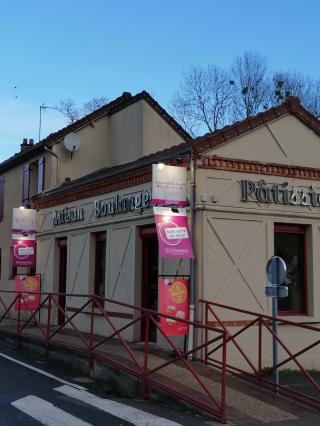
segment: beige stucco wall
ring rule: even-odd
[[[278,223],[302,225],[306,228],[307,250],[307,314],[285,317],[295,322],[320,323],[320,265],[318,261],[320,254],[320,230],[319,225],[320,207],[257,202],[254,196],[250,196],[248,202],[241,201],[241,180],[250,180],[258,183],[262,178],[270,188],[274,184],[288,183],[289,188],[296,187],[299,191],[312,186],[316,193],[320,193],[320,183],[316,181],[258,174],[205,169],[197,169],[196,175],[197,205],[197,285],[199,298],[264,314],[271,315],[272,311],[271,300],[266,297],[265,292],[267,281],[265,270],[267,261],[274,253],[274,224]],[[280,119],[227,143],[204,154],[263,162],[314,167],[319,168],[320,142],[319,137],[310,129],[293,116],[286,116]],[[318,339],[317,333],[301,330],[288,326],[280,326],[279,335],[293,352],[297,351]],[[258,327],[254,326],[236,339],[247,352],[256,365],[258,350]],[[228,359],[232,365],[250,370],[249,365],[232,343],[228,343]],[[270,332],[265,330],[262,334],[263,354],[263,366],[270,366],[272,362],[272,349]],[[242,313],[216,308],[217,314],[223,321],[247,321],[253,318]],[[320,349],[316,347],[299,359],[308,368],[320,368],[319,356]],[[229,322],[229,328],[232,333],[238,332],[245,323],[232,327]],[[279,357],[282,361],[288,356],[281,348]],[[296,368],[295,363],[285,364],[283,368]],[[197,314],[204,319],[204,314],[200,306]],[[211,315],[210,320],[216,321]]]
[[[172,146],[177,145],[184,142],[184,141],[171,126],[168,125],[167,122],[160,118],[159,114],[145,102],[143,102],[143,143],[141,156],[147,155]]]
[[[253,199],[248,202],[241,201],[241,190],[240,181],[245,178],[256,182],[263,178],[268,184],[283,183],[284,179],[280,177],[216,171],[202,169],[197,172],[197,188],[198,192],[197,215],[201,217],[201,228],[197,229],[199,249],[202,257],[202,276],[199,285],[201,296],[218,302],[237,306],[241,308],[270,313],[270,306],[264,293],[266,283],[265,266],[269,258],[273,255],[274,239],[274,223],[286,223],[303,225],[307,226],[307,236],[309,252],[308,260],[309,304],[309,313],[312,320],[320,320],[320,306],[315,307],[313,302],[319,298],[319,286],[320,266],[316,260],[320,254],[319,226],[320,212],[320,207],[277,204],[273,203],[267,204],[259,203]],[[313,184],[316,192],[320,192],[320,184],[300,179],[285,179],[288,184],[302,189]],[[206,194],[207,202],[201,202],[201,194]]]
[[[142,150],[142,144],[143,134],[142,130],[143,114],[143,101],[140,101],[122,110],[117,113],[110,116],[110,129],[109,136],[111,161],[112,165],[123,164],[127,162],[133,161],[142,156],[141,154]]]
[[[107,115],[85,126],[76,132],[80,140],[80,149],[74,153],[72,159],[70,153],[65,148],[62,140],[54,144],[53,151],[58,157],[51,156],[50,176],[48,174],[46,189],[55,187],[64,181],[67,177],[73,179],[87,174],[104,167],[114,166],[133,161],[141,157],[178,144],[184,141],[145,101],[141,100],[111,115]]]
[[[205,153],[211,155],[224,156],[230,158],[234,158],[290,165],[296,165],[319,168],[319,161],[318,161],[320,150],[319,136],[312,130],[297,118],[291,115],[287,115],[282,117],[231,141]]]
[[[58,159],[54,158],[52,160],[53,163],[51,181],[51,188],[56,186],[64,181],[66,177],[73,179],[85,175],[105,166],[109,166],[111,163],[108,135],[109,131],[109,120],[107,115],[91,123],[92,125],[87,125],[76,132],[76,134],[79,138],[80,142],[80,149],[74,153],[71,160],[71,153],[64,148],[63,139],[52,147],[53,152],[58,156]]]
[[[263,178],[269,184],[288,182],[289,187],[294,186],[300,189],[313,185],[316,192],[320,193],[320,184],[302,179],[295,179],[213,170],[197,169],[197,279],[198,297],[214,302],[268,315],[272,314],[271,300],[265,296],[267,281],[265,270],[267,261],[274,253],[274,223],[281,223],[302,225],[306,227],[307,249],[307,314],[284,317],[292,321],[319,325],[320,321],[320,265],[317,260],[320,256],[320,207],[289,205],[271,203],[269,204],[259,203],[253,199],[248,202],[241,201],[241,192],[240,181],[245,178],[256,182]],[[318,333],[298,329],[288,326],[281,326],[278,334],[293,352],[298,351],[319,338]],[[258,354],[258,327],[254,326],[236,339],[255,362]],[[254,318],[244,314],[228,310],[216,308],[216,312],[222,321],[247,321]],[[320,368],[320,349],[318,345],[302,357],[305,368]],[[248,364],[233,344],[228,343],[228,359],[233,365],[251,370]],[[270,332],[264,331],[262,335],[263,349],[263,366],[270,366],[272,361],[272,350]],[[238,332],[245,323],[229,328],[232,333]],[[198,310],[198,317],[204,319],[204,313],[200,304]],[[285,359],[289,355],[280,349],[280,359]],[[284,368],[296,368],[295,363],[285,364]],[[210,321],[217,321],[212,315]],[[202,202],[201,198],[207,200]]]

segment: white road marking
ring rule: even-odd
[[[82,390],[86,390],[86,388],[82,386],[62,379],[49,373],[25,363],[18,360],[14,358],[4,354],[0,352],[0,356],[17,364],[25,367],[31,370],[41,374],[47,377],[55,380],[59,382],[76,388]]]
[[[64,385],[55,389],[55,390],[68,396],[82,401],[83,402],[131,423],[136,426],[181,426],[180,424],[154,415],[133,407],[114,401],[98,397],[83,390],[79,390],[69,386]]]
[[[92,425],[62,410],[50,403],[35,396],[31,395],[24,398],[15,401],[10,404],[38,421],[43,424],[47,426],[92,426]]]

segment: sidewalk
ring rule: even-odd
[[[233,375],[227,375],[226,404],[226,416],[228,423],[245,425],[268,424],[307,424],[320,423],[320,412],[314,410],[283,397],[276,397],[273,392],[247,382]],[[162,385],[160,394],[168,401],[177,399],[179,392],[185,392],[194,397],[200,398],[205,402],[210,403],[203,389],[186,368],[181,361],[172,362],[172,355],[154,345],[150,345],[148,357],[148,371],[159,368],[150,375],[151,385],[153,377]],[[117,387],[131,388],[128,381],[132,371],[137,370],[137,362],[143,366],[145,354],[143,344],[129,344],[130,349],[134,355],[134,360],[119,340],[114,339],[100,345],[94,357],[102,362],[95,362],[95,375],[97,379],[110,380],[112,384],[118,379]],[[85,344],[73,331],[65,330],[55,336],[50,344],[50,348],[56,353],[60,353],[61,362],[68,351],[67,363],[74,358],[74,362],[78,364],[77,353],[66,349],[65,345],[78,349],[82,355],[83,360],[82,365],[83,372],[88,372],[88,357],[84,357]],[[220,392],[221,375],[219,371],[198,361],[192,361],[191,365],[201,378],[206,386],[219,398]],[[30,346],[32,340],[45,341],[40,329],[34,326],[28,326],[22,334],[26,336],[21,339],[21,346]],[[16,340],[16,330],[10,322],[1,325],[0,330],[2,337],[8,339],[13,344]],[[298,375],[293,374],[291,377],[287,376],[286,381],[291,382],[290,386],[306,386]],[[169,383],[177,391],[174,397],[164,390]],[[93,345],[102,341],[101,337],[95,336]],[[122,365],[122,373],[116,374],[118,364]],[[108,367],[103,366],[107,364],[112,369],[111,374]],[[132,380],[131,386],[134,390],[134,385]]]

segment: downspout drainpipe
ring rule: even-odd
[[[194,255],[196,256],[195,247],[195,175],[194,158],[193,151],[191,148],[190,155],[190,230],[192,246],[194,251]],[[189,316],[189,320],[194,323],[195,317],[196,289],[196,260],[195,258],[190,260],[190,295]],[[190,324],[189,328],[188,341],[188,352],[193,350],[194,346],[194,326]],[[190,359],[194,358],[194,354],[191,354],[187,357]]]
[[[56,160],[57,167],[56,165],[56,185],[57,187],[60,183],[60,160],[58,155],[51,149],[50,149],[46,146],[44,146],[44,150],[49,153],[56,158],[57,162]]]

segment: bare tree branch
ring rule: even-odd
[[[207,131],[211,132],[224,125],[226,118],[225,112],[228,108],[231,100],[231,90],[228,73],[214,66],[210,65],[205,69],[198,66],[191,67],[189,71],[184,74],[184,80],[179,89],[175,94],[171,102],[171,109],[175,117],[181,124],[192,136],[196,136],[200,132]]]
[[[232,66],[231,71],[232,78],[234,82],[233,87],[233,94],[232,117],[235,120],[242,120],[259,112],[268,99],[267,95],[269,87],[268,88],[267,64],[265,58],[258,54],[246,51],[243,55],[236,58]]]
[[[86,115],[100,108],[109,102],[109,100],[107,97],[103,96],[99,97],[94,97],[83,105],[81,109],[83,115]]]
[[[69,124],[71,124],[76,121],[80,118],[80,114],[79,109],[71,98],[67,98],[69,99],[61,100],[58,105],[57,108],[67,119]]]

